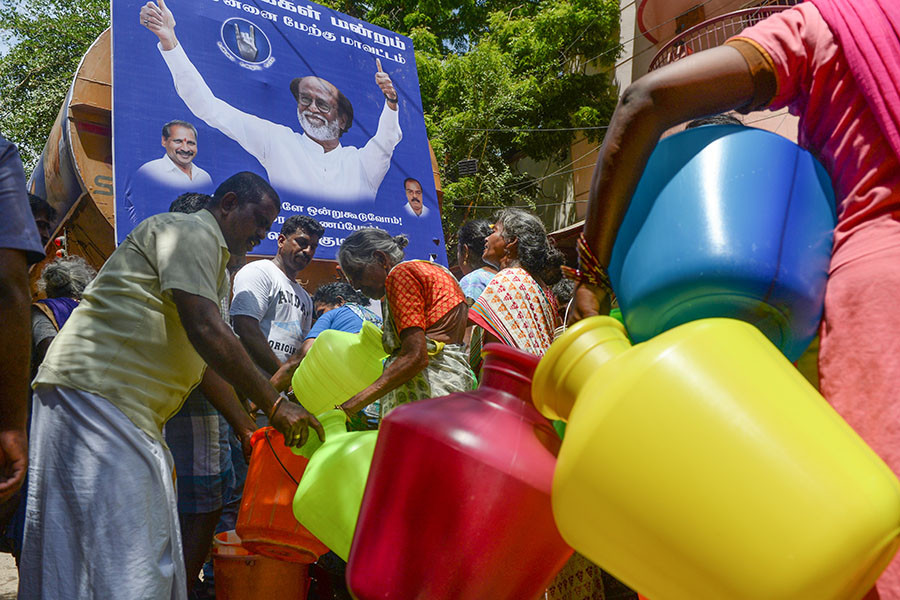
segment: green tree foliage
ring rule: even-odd
[[[364,3],[357,0],[322,0],[321,3],[353,16],[388,29],[408,35],[416,29],[425,29],[440,40],[440,46],[447,52],[464,53],[488,31],[488,18],[492,11],[507,12],[520,5],[513,0],[426,0],[368,0]]]
[[[618,39],[619,3],[615,0],[535,0],[519,3],[500,0],[488,3],[469,0],[373,0],[363,5],[353,0],[332,0],[333,7],[413,38],[429,137],[440,164],[444,194],[444,220],[447,232],[454,232],[461,220],[474,215],[475,206],[534,205],[543,199],[533,174],[518,173],[512,164],[521,157],[565,163],[577,132],[572,129],[605,127],[614,109],[618,93],[611,82],[611,71],[619,54]],[[478,173],[473,177],[458,178],[457,163],[465,159],[478,159]],[[596,141],[602,136],[602,129],[587,130],[589,139]],[[489,211],[477,210],[477,216],[489,216]]]
[[[91,44],[109,24],[109,0],[10,0],[0,3],[0,37],[8,46],[8,50],[0,59],[0,133],[18,144],[24,162],[29,171],[41,152],[71,83],[80,60]]]

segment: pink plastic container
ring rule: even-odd
[[[560,441],[549,422],[531,405],[531,380],[538,358],[503,345],[486,345],[482,385],[475,391],[399,406],[382,422],[349,558],[346,581],[357,600],[389,599],[520,600],[539,597],[573,552],[558,533],[551,510],[550,491]]]

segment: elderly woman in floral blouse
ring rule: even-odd
[[[468,307],[458,282],[445,267],[431,262],[418,260],[404,261],[403,248],[409,243],[404,235],[392,236],[378,228],[364,228],[356,231],[343,241],[337,258],[342,270],[352,285],[370,298],[381,299],[384,319],[383,346],[389,355],[382,375],[372,384],[342,404],[341,408],[352,415],[380,398],[382,418],[399,404],[474,389],[475,377],[468,365],[468,356],[463,345]]]

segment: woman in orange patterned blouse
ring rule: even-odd
[[[403,248],[409,243],[405,235],[391,236],[385,231],[375,228],[364,228],[354,232],[342,243],[338,256],[340,267],[353,286],[372,299],[381,299],[384,319],[383,346],[389,355],[382,375],[372,384],[340,406],[350,415],[381,398],[381,418],[385,416],[395,407],[408,402],[474,389],[475,377],[468,365],[468,357],[463,344],[468,307],[458,282],[446,268],[435,263],[420,260],[404,261]]]

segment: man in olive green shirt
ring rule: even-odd
[[[260,176],[247,172],[234,175],[219,186],[207,210],[192,214],[168,213],[153,216],[138,225],[114,252],[84,294],[84,299],[51,345],[35,380],[27,512],[20,573],[20,598],[186,598],[186,587],[171,458],[162,436],[162,425],[179,409],[187,394],[201,379],[206,363],[258,405],[292,446],[304,443],[311,425],[323,437],[320,424],[300,406],[284,400],[262,376],[222,318],[218,304],[228,289],[225,266],[231,254],[243,255],[263,239],[279,211],[279,196]]]

